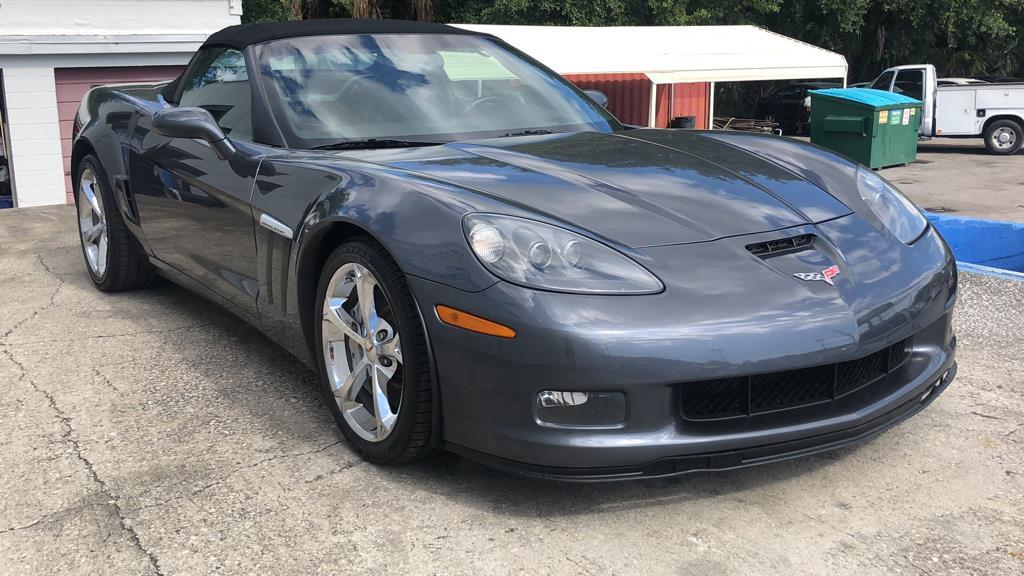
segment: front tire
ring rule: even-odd
[[[95,287],[104,292],[114,292],[140,288],[151,282],[155,273],[124,223],[109,185],[109,180],[101,164],[95,156],[89,154],[80,161],[75,179],[76,189],[76,204],[81,245],[88,273]]]
[[[336,421],[349,445],[366,460],[381,465],[402,463],[426,457],[434,453],[433,390],[424,329],[411,293],[400,269],[383,248],[368,238],[348,242],[335,249],[324,264],[318,286],[315,313],[316,356],[322,391]]]
[[[986,148],[990,153],[1000,155],[1012,155],[1019,151],[1024,143],[1024,128],[1018,123],[1008,119],[993,121],[984,131],[984,140]]]

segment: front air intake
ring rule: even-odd
[[[763,242],[746,245],[746,249],[755,255],[763,257],[768,256],[773,256],[777,254],[801,250],[810,246],[814,243],[814,234],[805,234],[786,238],[776,239]]]
[[[711,420],[751,416],[832,401],[862,389],[885,381],[888,375],[903,365],[910,356],[911,347],[908,339],[856,360],[787,371],[693,382],[680,384],[680,406],[683,417],[688,420]]]

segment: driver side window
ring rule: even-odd
[[[923,86],[924,72],[921,70],[900,70],[896,76],[895,87],[895,91],[919,100],[923,100]]]
[[[201,53],[183,81],[184,88],[179,101],[179,106],[191,106],[203,108],[210,112],[227,135],[232,138],[252,140],[251,92],[244,58],[241,52],[227,48],[208,48]]]

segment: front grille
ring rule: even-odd
[[[909,338],[858,360],[788,371],[685,383],[681,385],[680,401],[683,417],[692,420],[707,420],[749,416],[832,401],[884,380],[885,376],[903,365],[910,356],[911,347]]]

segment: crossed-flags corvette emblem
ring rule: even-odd
[[[830,285],[834,285],[832,278],[838,275],[840,271],[837,265],[834,265],[820,272],[798,273],[794,273],[793,276],[805,281],[822,281]]]

